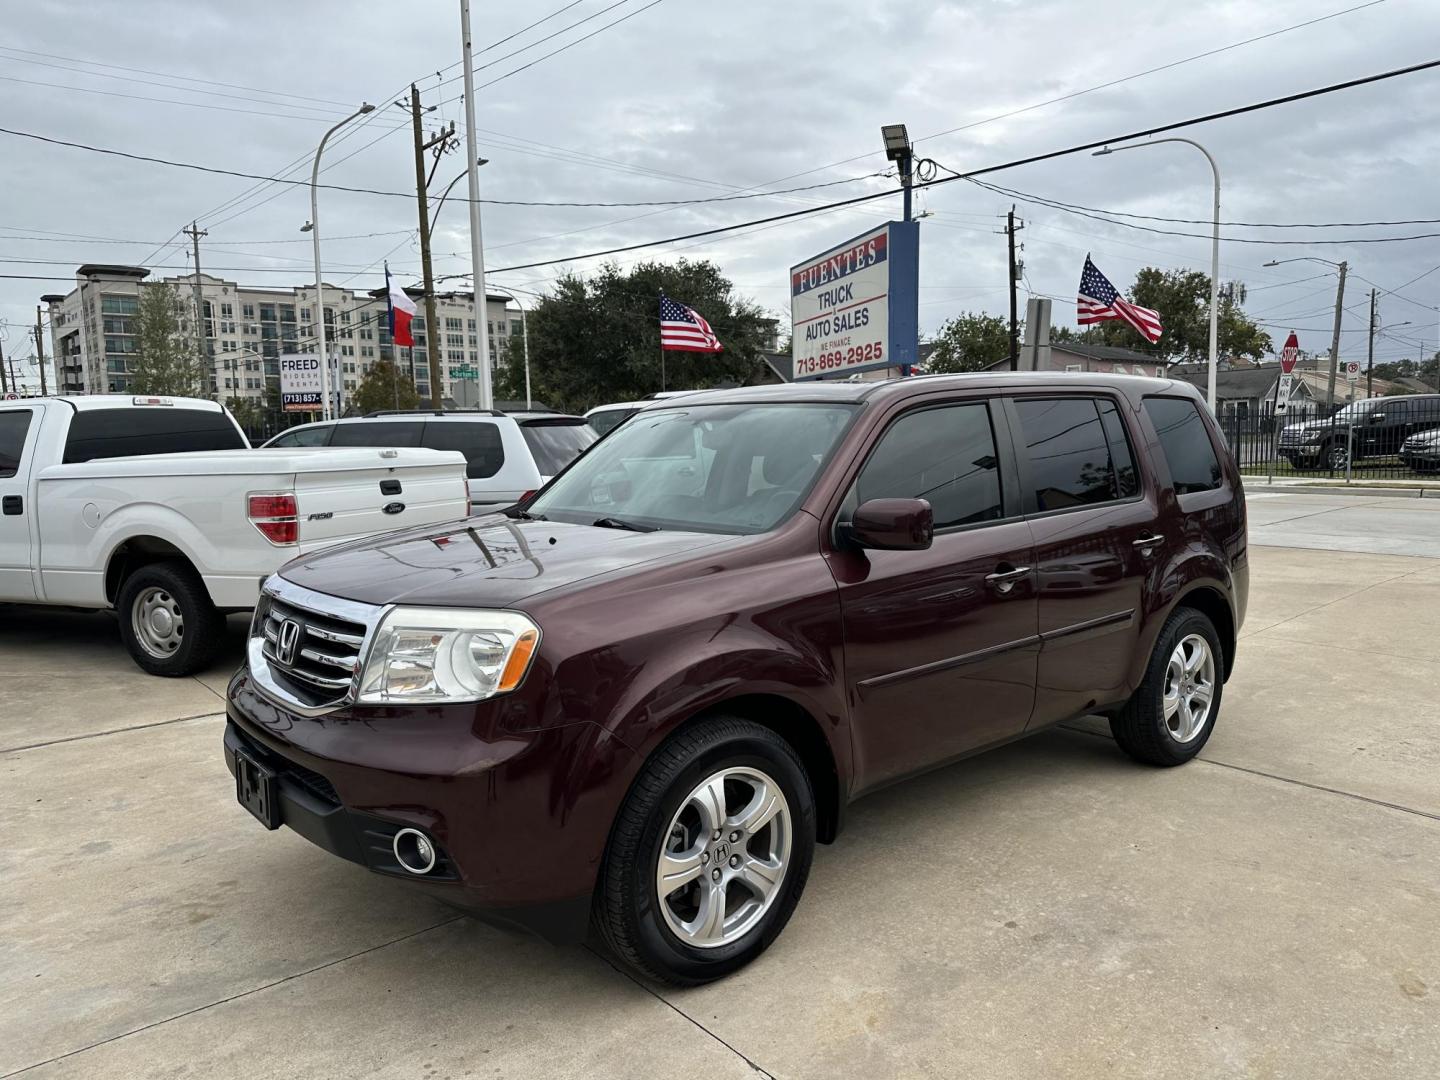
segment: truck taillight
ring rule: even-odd
[[[248,516],[250,521],[271,543],[278,545],[298,543],[298,515],[296,498],[292,492],[271,494],[253,494],[248,496]]]

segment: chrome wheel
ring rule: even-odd
[[[790,858],[793,830],[790,807],[779,784],[767,774],[747,766],[717,771],[693,789],[685,799],[665,832],[656,872],[656,887],[660,910],[669,929],[686,944],[700,948],[714,948],[734,942],[754,928],[779,895]]]
[[[1329,448],[1326,453],[1327,463],[1331,471],[1342,471],[1346,468],[1349,458],[1349,449],[1345,444],[1337,443]]]
[[[169,659],[183,643],[184,617],[178,602],[170,592],[158,587],[150,587],[141,591],[134,599],[131,617],[134,636],[145,652],[158,659]]]
[[[1204,729],[1209,717],[1214,697],[1216,669],[1213,653],[1207,640],[1198,634],[1189,634],[1177,644],[1168,662],[1163,693],[1163,710],[1165,723],[1173,739],[1179,743],[1187,743],[1195,739]]]

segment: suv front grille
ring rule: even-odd
[[[262,683],[281,694],[290,703],[313,709],[336,705],[348,699],[363,655],[373,608],[293,587],[281,579],[272,579],[260,597],[251,631],[252,670],[263,667]]]

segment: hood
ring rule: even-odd
[[[642,533],[558,522],[510,520],[498,514],[390,534],[318,552],[289,563],[280,571],[287,580],[318,592],[371,604],[403,603],[417,605],[473,607],[509,607],[540,593],[602,575],[635,568],[735,539],[728,535],[672,531]]]
[[[1331,427],[1334,423],[1329,419],[1314,419],[1286,425],[1283,430],[1288,431],[1297,431],[1297,432]]]

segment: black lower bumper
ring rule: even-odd
[[[289,828],[325,851],[422,890],[439,901],[493,925],[528,933],[556,944],[575,944],[583,941],[588,930],[591,897],[587,895],[566,901],[501,908],[473,906],[456,866],[438,842],[436,867],[423,876],[411,873],[400,864],[393,850],[394,835],[408,825],[347,809],[326,778],[283,757],[248,737],[231,719],[224,733],[224,757],[230,773],[236,774],[236,749],[275,772],[278,823]]]

